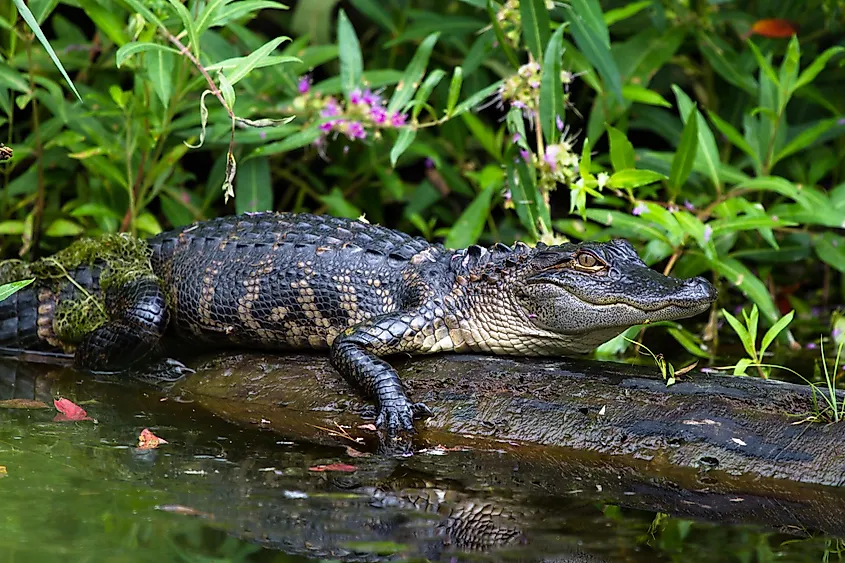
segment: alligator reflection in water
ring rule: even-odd
[[[696,523],[696,532],[675,548],[689,561],[713,561],[727,549],[739,551],[774,539],[768,526],[836,530],[841,521],[835,505],[843,505],[835,488],[825,487],[770,488],[769,497],[718,493],[721,483],[708,485],[706,474],[694,483],[670,470],[649,471],[647,463],[570,452],[564,456],[559,448],[491,446],[481,441],[466,451],[431,451],[408,458],[350,457],[343,446],[349,443],[306,425],[318,423],[320,411],[298,418],[293,404],[275,409],[289,412],[292,429],[278,434],[252,424],[231,425],[198,407],[207,400],[196,392],[189,396],[186,389],[161,393],[152,389],[94,381],[88,376],[58,370],[36,379],[23,364],[1,362],[0,367],[0,398],[36,398],[46,402],[58,394],[80,401],[97,400],[86,408],[101,424],[60,426],[64,436],[91,434],[78,448],[81,454],[65,464],[83,463],[91,447],[130,442],[142,426],[150,426],[171,444],[150,454],[129,454],[127,449],[111,450],[116,469],[112,481],[138,480],[158,496],[121,514],[109,506],[109,518],[133,522],[161,517],[176,530],[191,519],[154,510],[154,506],[189,507],[201,516],[214,515],[207,525],[285,553],[348,560],[381,560],[413,555],[441,561],[472,552],[475,559],[594,561],[650,561],[660,554],[646,545],[654,541],[647,532],[653,515],[639,510],[657,510],[695,518],[757,523],[763,528]],[[353,473],[316,472],[309,467],[340,462],[356,466]],[[4,501],[4,512],[21,513],[38,508]],[[247,388],[240,388],[246,395],[232,398],[228,405],[246,404]],[[39,431],[55,432],[37,421],[40,412],[30,414]],[[265,361],[247,357],[240,360],[260,369]],[[342,403],[333,405],[354,409],[362,407],[361,401]],[[818,556],[819,544],[808,544],[807,555]],[[215,384],[215,373],[198,374]],[[605,508],[608,503],[629,507],[620,510]],[[93,481],[105,478],[95,471],[88,478]],[[109,478],[95,486],[107,490]],[[45,411],[42,418],[48,422],[53,414]],[[796,543],[785,549],[801,552]],[[0,445],[0,465],[6,463]],[[44,531],[32,530],[33,538]]]

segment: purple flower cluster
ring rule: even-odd
[[[382,128],[399,128],[407,124],[407,115],[399,112],[391,112],[386,109],[386,103],[379,94],[369,89],[364,90],[356,89],[350,93],[348,102],[339,101],[333,97],[324,98],[320,116],[326,120],[318,126],[327,135],[332,132],[343,134],[350,140],[365,139],[375,130]]]

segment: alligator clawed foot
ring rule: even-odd
[[[376,427],[380,430],[384,430],[389,438],[398,435],[401,431],[410,434],[415,434],[413,422],[415,415],[415,405],[413,405],[404,399],[402,400],[380,405],[378,411],[376,422]]]
[[[195,373],[195,371],[177,360],[170,358],[162,358],[142,367],[135,368],[132,371],[135,378],[153,384],[165,384],[172,383],[181,379],[188,375]]]
[[[412,405],[413,414],[415,419],[423,419],[428,418],[433,416],[433,411],[422,402],[419,402]]]

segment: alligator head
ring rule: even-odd
[[[615,240],[605,243],[589,242],[551,246],[540,244],[534,249],[520,244],[512,250],[502,246],[494,247],[489,256],[480,257],[476,264],[484,273],[480,276],[488,282],[476,286],[480,294],[488,294],[491,280],[499,293],[505,291],[510,294],[506,303],[500,299],[501,308],[487,316],[495,326],[493,332],[505,330],[514,340],[519,350],[537,354],[587,352],[632,326],[654,322],[687,318],[705,312],[717,297],[717,291],[708,281],[700,277],[684,280],[666,276],[646,266],[629,242],[622,240]]]

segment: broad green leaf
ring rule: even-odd
[[[21,16],[30,28],[62,75],[65,80],[81,103],[82,99],[70,78],[67,74],[62,64],[34,17],[32,13],[24,2],[24,0],[13,0],[13,1]]]
[[[55,237],[78,236],[84,232],[84,228],[77,223],[63,218],[58,218],[49,225],[45,231],[45,235],[49,237]]]
[[[134,55],[139,53],[143,53],[149,51],[163,51],[174,54],[180,54],[177,49],[164,45],[148,42],[130,42],[119,48],[115,56],[115,63],[118,68],[122,66],[124,62]]]
[[[754,338],[752,338],[745,326],[735,317],[726,310],[722,309],[723,314],[728,323],[737,334],[747,353],[750,357],[756,357],[756,343]]]
[[[764,283],[756,276],[740,261],[731,257],[721,257],[717,260],[711,261],[711,267],[743,293],[748,298],[759,307],[760,311],[770,324],[774,324],[780,316],[776,306]]]
[[[719,166],[720,162],[718,150],[714,136],[701,113],[695,107],[691,99],[677,85],[672,85],[672,88],[675,93],[681,115],[684,121],[691,115],[695,115],[697,122],[697,133],[699,149],[697,152],[697,160],[703,164],[710,178],[717,190],[721,190],[721,183],[719,175]]]
[[[609,27],[615,23],[632,17],[653,4],[653,0],[642,0],[637,2],[633,2],[622,7],[609,10],[604,13],[603,17],[606,25]]]
[[[26,93],[30,92],[29,83],[26,77],[4,62],[0,62],[0,85],[18,92]]]
[[[29,285],[35,281],[34,277],[33,279],[15,281],[7,284],[0,285],[0,301],[2,301]]]
[[[654,106],[658,106],[670,108],[673,105],[661,95],[654,91],[635,84],[625,84],[622,89],[623,98],[632,102],[640,103]]]
[[[536,61],[544,61],[543,50],[549,42],[550,36],[550,25],[549,16],[545,0],[521,0],[519,3],[523,38],[529,50]],[[547,66],[543,69],[548,70]],[[560,59],[558,56],[558,65]]]
[[[352,219],[360,217],[362,214],[361,210],[345,199],[342,191],[338,186],[334,186],[329,194],[320,196],[320,200],[325,204],[331,214],[335,216],[344,217]]]
[[[797,36],[793,35],[788,45],[786,54],[783,59],[779,73],[778,104],[780,112],[784,110],[795,89],[795,83],[797,79],[800,60],[800,48]]]
[[[131,39],[126,32],[126,23],[125,18],[121,16],[118,11],[106,9],[99,3],[95,0],[79,0],[79,5],[95,25],[97,30],[102,32],[112,41],[119,46],[123,46]]]
[[[169,107],[169,104],[173,88],[173,73],[176,59],[173,53],[163,50],[155,50],[145,55],[146,71],[155,92],[162,104],[165,108]]]
[[[721,118],[714,112],[708,111],[708,115],[718,130],[735,146],[741,150],[753,160],[755,164],[755,169],[759,171],[761,164],[761,160],[760,156],[748,142],[743,137],[740,132],[729,123]]]
[[[795,226],[797,223],[776,218],[765,215],[755,217],[747,216],[734,217],[723,219],[713,220],[708,223],[712,228],[714,236],[738,231],[766,229]]]
[[[188,36],[188,46],[196,59],[200,60],[200,46],[199,37],[193,17],[185,5],[178,0],[168,0],[176,12],[181,21]]]
[[[16,220],[10,220],[6,221],[0,221],[0,235],[22,235],[25,231],[26,225],[24,221]]]
[[[538,227],[540,220],[538,210],[538,194],[533,174],[533,170],[529,170],[526,164],[522,159],[515,156],[516,151],[512,151],[507,163],[508,184],[512,202],[522,225],[533,239],[539,238]]]
[[[805,129],[797,135],[785,146],[776,154],[771,164],[772,166],[784,158],[805,149],[811,145],[822,135],[834,127],[840,126],[838,117],[820,121],[811,127]]]
[[[666,179],[665,175],[649,170],[634,170],[629,169],[616,172],[609,179],[608,185],[613,188],[635,188],[646,185]]]
[[[406,127],[401,130],[395,143],[390,152],[390,158],[391,166],[395,167],[399,158],[413,142],[416,136],[416,130],[409,127]]]
[[[792,321],[795,313],[794,310],[783,316],[769,328],[763,337],[760,349],[760,356],[763,356],[771,343]]]
[[[610,153],[611,161],[614,171],[619,172],[628,169],[634,169],[636,165],[636,159],[633,145],[628,139],[625,134],[611,126],[607,127],[609,137]]]
[[[804,207],[809,209],[812,205],[809,199],[802,192],[801,187],[780,177],[772,176],[764,176],[755,178],[742,182],[735,186],[735,191],[767,191],[780,194],[796,201]]]
[[[490,211],[491,200],[495,189],[495,183],[483,188],[470,204],[458,218],[446,237],[444,243],[447,248],[464,248],[477,242],[482,232]]]
[[[697,128],[698,120],[694,118],[694,108],[687,116],[685,126],[678,147],[672,160],[669,182],[670,189],[673,197],[677,197],[691,172],[698,152],[698,130]]]
[[[416,119],[423,107],[427,102],[433,90],[445,76],[446,72],[441,69],[435,69],[428,75],[416,93],[413,104],[412,119]]]
[[[565,108],[563,98],[563,89],[560,78],[561,72],[561,44],[564,26],[560,26],[550,39],[546,48],[545,57],[541,79],[539,107],[539,112],[542,130],[547,144],[556,144],[560,134],[557,124],[558,120],[563,120]],[[545,0],[538,0],[542,3]]]
[[[214,27],[223,26],[245,17],[251,14],[254,15],[258,14],[260,10],[267,10],[271,9],[288,10],[287,6],[278,2],[265,0],[242,0],[228,4],[215,12],[208,27]],[[201,28],[197,27],[198,31]]]
[[[340,9],[338,20],[338,36],[341,84],[342,90],[348,99],[350,93],[359,87],[363,70],[363,60],[359,41],[355,31],[344,10]]]
[[[411,99],[414,93],[419,86],[425,72],[433,48],[439,37],[439,33],[433,33],[424,39],[417,49],[412,59],[408,65],[403,75],[388,104],[388,111],[393,112],[399,112],[404,110],[405,106]]]
[[[463,72],[462,67],[458,66],[454,68],[452,77],[449,88],[447,102],[447,107],[445,113],[446,117],[451,117],[452,114],[456,106],[461,91],[463,79]]]
[[[244,59],[241,65],[226,74],[229,83],[233,86],[241,80],[275,49],[283,42],[290,39],[283,36],[272,39],[254,51]]]
[[[814,248],[817,255],[820,259],[840,272],[845,273],[845,239],[840,235],[830,232],[826,232],[815,237],[815,243]]]
[[[572,0],[571,5],[566,6],[567,19],[570,24],[570,31],[579,49],[596,69],[601,76],[606,87],[612,92],[619,103],[623,103],[621,77],[611,53],[610,48],[609,34],[601,14],[601,9],[597,0]]]
[[[280,154],[295,150],[311,144],[323,135],[317,126],[313,126],[296,133],[280,141],[257,147],[254,149],[249,158],[260,156]]]
[[[845,47],[839,46],[834,46],[825,50],[822,54],[815,58],[812,64],[802,71],[797,80],[794,87],[795,91],[811,83],[825,67],[831,58],[840,53],[845,53]]]
[[[273,192],[269,161],[265,156],[261,158],[254,158],[241,163],[236,179],[236,188],[235,207],[238,214],[248,212],[267,211],[273,209]]]

